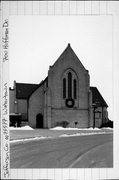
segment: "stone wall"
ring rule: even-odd
[[[36,128],[36,118],[37,114],[41,113],[43,116],[44,118],[44,96],[43,89],[43,85],[41,86],[35,91],[34,92],[30,97],[29,100],[28,109],[29,125],[34,128]]]
[[[67,109],[52,109],[52,127],[56,126],[58,121],[59,122],[65,121],[69,122],[69,127],[75,127],[75,122],[78,122],[77,127],[83,128],[87,128],[88,126],[88,110],[82,110],[78,109],[80,110],[69,109],[71,110]]]
[[[15,104],[15,92],[14,91],[16,90],[12,89],[12,91],[10,88],[9,93],[9,99],[10,105],[9,103],[10,109],[10,113],[15,113],[15,106],[14,108]]]
[[[19,114],[20,112],[22,116],[22,120],[27,120],[27,100],[25,99],[19,99],[17,100],[17,104],[18,108],[17,106],[18,112]]]
[[[89,111],[90,108],[89,103],[89,87],[90,85],[89,74],[80,61],[71,49],[70,46],[65,53],[60,56],[60,57],[55,63],[52,67],[50,67],[48,74],[48,88],[50,89],[51,93],[51,98],[49,106],[51,106],[51,115],[52,127],[59,121],[65,120],[69,121],[70,125],[74,127],[74,121],[79,122],[79,127],[89,127],[89,120],[90,116]],[[63,99],[63,78],[66,71],[70,71],[75,73],[77,78],[77,99],[73,101],[75,101],[74,109],[67,108],[65,104],[66,99]]]

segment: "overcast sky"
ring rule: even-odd
[[[90,86],[96,86],[99,90],[109,106],[108,110],[109,112],[109,118],[113,120],[112,107],[112,94],[113,86],[112,75],[113,71],[112,66],[113,63],[112,58],[112,21],[111,16],[99,16],[94,16],[11,16],[10,19],[10,68],[10,86],[13,86],[13,81],[29,83],[40,83],[47,75],[48,70],[50,65],[53,65],[58,58],[67,46],[68,43],[70,43],[72,48],[79,58],[85,68],[89,70],[90,78]]]

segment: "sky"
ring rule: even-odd
[[[13,87],[13,81],[15,80],[22,83],[39,83],[44,80],[47,75],[50,64],[52,66],[70,42],[72,48],[86,69],[89,70],[90,78],[90,85],[97,87],[107,103],[109,107],[108,110],[110,119],[113,120],[113,71],[112,48],[112,20],[111,16],[97,16],[99,15],[93,16],[60,16],[10,16],[10,35],[9,40],[10,44],[9,53],[10,58],[9,69],[9,74],[10,86]]]

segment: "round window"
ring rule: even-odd
[[[72,108],[74,105],[74,100],[72,99],[66,99],[66,103],[65,101],[67,107]]]

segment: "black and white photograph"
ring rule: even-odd
[[[106,5],[106,14],[101,13],[101,3],[98,4],[100,8],[99,14],[85,14],[87,7],[91,7],[91,12],[94,11],[93,0],[90,5],[87,1],[83,4],[84,10],[84,14],[71,14],[71,1],[68,2],[67,14],[57,14],[58,10],[53,14],[44,13],[40,15],[37,14],[33,15],[33,11],[27,15],[22,14],[18,15],[19,10],[22,5],[17,7],[17,14],[12,12],[8,19],[4,19],[2,29],[2,74],[2,130],[3,134],[2,137],[5,141],[2,146],[5,152],[1,155],[3,164],[5,156],[4,176],[9,176],[7,169],[11,168],[12,176],[16,170],[27,172],[27,170],[34,172],[42,169],[51,170],[66,170],[82,172],[86,170],[91,172],[96,169],[109,171],[117,166],[115,159],[117,132],[118,126],[115,116],[117,109],[115,106],[117,98],[115,82],[116,73],[115,69],[116,59],[115,41],[116,27],[112,13],[108,14],[110,4]],[[52,12],[56,8],[56,4],[51,6],[51,3],[46,2],[47,12]],[[43,11],[40,0],[35,5],[36,10]],[[24,7],[24,12],[32,7],[33,8],[33,3],[27,1],[27,8]],[[76,13],[82,10],[76,1]],[[59,9],[64,6],[66,0]],[[7,73],[4,71],[7,65]],[[73,179],[77,179],[76,173]],[[105,178],[108,176],[106,171]],[[12,7],[9,3],[9,8]]]
[[[112,18],[103,16],[99,17],[92,17],[88,16],[84,17],[53,16],[31,17],[17,17],[13,16],[10,20],[10,79],[11,83],[10,94],[10,129],[11,147],[10,145],[11,154],[10,158],[11,168],[92,168],[113,167],[113,123],[112,100],[112,27]]]

